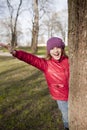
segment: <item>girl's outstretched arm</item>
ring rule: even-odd
[[[47,65],[46,60],[44,59],[29,53],[21,50],[15,50],[9,45],[3,44],[5,43],[0,43],[0,46],[6,48],[12,55],[20,60],[32,65],[33,66],[34,66],[39,69],[43,71],[45,71],[45,69]]]

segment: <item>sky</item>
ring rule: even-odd
[[[67,9],[67,0],[53,0],[55,1],[52,0],[54,9],[58,11],[65,10],[63,9]],[[2,6],[4,4],[4,0],[0,0],[0,7],[1,9],[1,4]],[[4,9],[2,15],[1,13],[0,16],[1,14],[2,16],[5,11]],[[17,0],[13,0],[15,1]]]
[[[67,9],[67,0],[55,0],[55,6],[57,11],[61,11],[62,10]]]

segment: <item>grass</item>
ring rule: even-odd
[[[52,100],[50,96],[44,76],[42,72],[30,65],[23,63],[25,62],[20,61],[15,58],[11,57],[8,57],[0,56],[0,130],[63,130],[63,124],[61,118],[61,114],[57,106],[56,101]]]
[[[36,54],[39,55],[46,55],[46,47],[44,46],[42,47],[38,47],[38,50]],[[31,48],[29,47],[20,47],[17,49],[23,49],[21,50],[27,51],[32,53],[31,50]]]
[[[45,46],[43,47],[38,47],[38,51],[35,53],[38,55],[46,55],[46,47]],[[30,47],[17,47],[19,48],[15,48],[19,50],[21,49],[28,52],[32,53],[32,52]],[[0,47],[0,51],[4,52],[8,52],[7,49]]]

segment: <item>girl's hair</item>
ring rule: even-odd
[[[62,49],[62,56],[63,56],[67,58],[68,58],[67,53],[66,55],[65,49]],[[49,60],[53,57],[51,55],[47,53],[45,59],[47,60]]]

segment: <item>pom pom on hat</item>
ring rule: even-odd
[[[48,39],[47,44],[47,51],[49,55],[51,49],[55,47],[58,47],[64,49],[65,47],[65,45],[61,38],[55,37],[51,37],[53,38]]]

